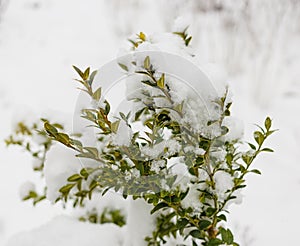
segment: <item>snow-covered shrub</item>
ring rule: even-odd
[[[253,161],[262,152],[272,152],[271,148],[263,148],[264,141],[275,131],[271,129],[272,120],[268,117],[264,120],[264,125],[254,132],[254,143],[243,142],[241,123],[231,116],[230,108],[232,103],[228,86],[217,76],[210,76],[217,79],[212,81],[193,63],[194,55],[189,45],[192,38],[183,30],[169,34],[146,35],[142,32],[130,41],[132,45],[128,53],[109,64],[106,68],[113,64],[120,70],[102,70],[91,72],[89,67],[83,71],[74,66],[83,92],[81,96],[89,101],[81,110],[81,117],[85,119],[89,128],[83,127],[78,133],[67,133],[61,124],[53,123],[49,120],[42,118],[44,129],[37,131],[37,124],[29,127],[20,122],[15,133],[6,140],[7,145],[16,144],[25,147],[41,165],[34,165],[35,169],[44,173],[46,180],[45,196],[52,201],[67,203],[71,202],[75,208],[80,207],[86,208],[86,213],[80,216],[80,220],[99,224],[112,223],[128,229],[128,235],[124,238],[123,245],[207,245],[239,245],[234,241],[233,232],[225,225],[230,203],[241,203],[241,191],[245,186],[245,176],[249,173],[261,174],[259,170],[251,168]],[[121,73],[127,82],[126,99],[130,107],[128,111],[111,111],[111,105],[105,97],[110,81],[103,82],[100,77],[108,71],[117,82],[117,72]],[[109,190],[121,194],[123,198],[116,196],[118,205],[125,199],[131,201],[127,212],[109,202],[101,205],[100,193],[104,197],[109,195]],[[68,158],[60,158],[55,164],[55,158],[47,157],[56,141],[68,148]],[[34,203],[40,200],[31,185],[22,191],[22,199],[32,199]],[[69,150],[75,151],[77,159],[70,156]],[[78,120],[75,116],[74,125],[79,124]],[[39,147],[33,149],[32,141]]]

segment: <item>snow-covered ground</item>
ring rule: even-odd
[[[234,114],[243,120],[246,128],[245,139],[251,139],[250,133],[254,128],[253,123],[262,123],[266,114],[274,120],[275,127],[280,129],[268,142],[270,146],[275,149],[275,153],[260,157],[255,165],[263,171],[263,176],[249,176],[243,203],[238,206],[232,205],[230,222],[243,246],[282,245],[298,245],[297,233],[300,216],[297,211],[300,206],[300,169],[299,162],[300,132],[299,128],[300,110],[300,1],[266,0],[249,0],[247,5],[233,5],[234,1],[224,1],[222,12],[208,4],[199,4],[206,1],[159,1],[115,0],[111,1],[97,0],[10,0],[6,1],[0,17],[0,106],[1,112],[0,139],[4,139],[10,133],[13,123],[28,116],[39,118],[44,111],[51,111],[53,115],[66,115],[67,120],[72,123],[72,115],[78,95],[71,66],[99,68],[104,63],[116,57],[119,47],[129,34],[142,31],[146,33],[168,31],[174,18],[180,14],[191,19],[191,33],[194,37],[192,42],[202,62],[215,62],[226,68],[234,94]],[[34,208],[28,203],[21,202],[18,195],[19,186],[28,179],[39,180],[32,172],[30,157],[14,148],[7,149],[1,140],[0,145],[1,200],[0,219],[0,245],[4,244],[13,234],[38,227],[64,211],[58,206],[52,206],[46,202]],[[35,232],[43,233],[43,227]],[[68,221],[71,227],[73,222]]]

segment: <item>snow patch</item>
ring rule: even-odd
[[[110,246],[114,245],[115,246],[122,245],[122,229],[114,224],[94,224],[82,222],[67,216],[59,216],[52,219],[51,221],[40,227],[29,231],[20,233],[12,237],[5,246],[43,246],[64,245],[81,246],[85,245],[94,246]]]

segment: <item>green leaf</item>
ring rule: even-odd
[[[114,122],[111,124],[111,130],[113,133],[117,133],[120,122],[120,120],[118,120]]]
[[[111,188],[112,187],[108,187],[104,189],[101,195],[104,196]]]
[[[199,227],[199,229],[203,230],[208,228],[211,224],[211,222],[207,220],[201,220],[198,225]]]
[[[71,176],[66,180],[70,182],[75,182],[82,179],[82,178],[79,174],[75,174]]]
[[[120,117],[126,122],[127,122],[127,119],[124,113],[123,112],[119,112]]]
[[[73,67],[75,70],[79,75],[83,80],[84,78],[84,74],[80,69],[73,65]]]
[[[253,158],[247,155],[243,155],[242,158],[244,162],[248,165],[251,163],[252,159]],[[244,167],[240,165],[241,170],[242,172]]]
[[[222,239],[222,241],[228,245],[231,245],[233,242],[233,235],[229,229],[220,228],[221,235]]]
[[[183,218],[182,218],[178,220],[177,223],[177,227],[178,229],[182,229],[186,227],[186,226],[189,222],[187,219]]]
[[[188,194],[190,189],[188,188],[186,191],[181,193],[180,196],[180,200],[184,200],[184,199]]]
[[[255,125],[262,131],[260,132],[265,133],[265,130],[260,126],[256,124]]]
[[[96,69],[95,71],[92,72],[88,81],[88,84],[91,86],[97,73]]]
[[[175,110],[180,113],[182,113],[183,106],[184,102],[182,101],[181,103],[176,105],[174,108],[174,110]]]
[[[261,175],[261,172],[257,169],[252,169],[254,170],[250,170],[250,172]]]
[[[264,148],[260,150],[263,152],[263,151],[266,152],[273,152],[275,151],[269,148]]]
[[[254,144],[248,143],[248,145],[249,145],[251,149],[256,150],[256,148]]]
[[[80,175],[81,175],[86,179],[89,175],[94,169],[92,168],[83,168],[82,170],[81,168]]]
[[[212,240],[211,238],[207,244],[207,246],[218,246],[223,244],[223,243],[220,239],[216,238],[213,238]]]
[[[64,194],[67,193],[69,193],[72,188],[77,184],[75,183],[71,184],[68,184],[60,188],[59,191],[60,192]]]
[[[105,101],[105,112],[104,110],[105,115],[108,115],[110,111],[110,105],[106,99]]]
[[[82,191],[77,191],[79,192],[75,193],[75,196],[80,197],[87,197],[85,196],[89,193],[88,192],[87,190],[80,190]]]
[[[158,204],[151,210],[151,214],[152,214],[159,210],[163,208],[168,207],[168,204],[164,202],[162,202]]]
[[[33,203],[34,207],[37,203],[41,202],[41,201],[46,199],[46,196],[39,196],[41,197],[37,197],[34,201]]]
[[[262,144],[264,140],[264,136],[261,132],[257,131],[255,131],[254,134],[254,138],[256,142],[260,145]]]
[[[206,215],[209,217],[213,215],[217,210],[217,209],[212,207],[208,207],[208,209],[206,211]]]
[[[93,179],[90,185],[89,186],[90,191],[91,190],[95,189],[98,185],[98,182],[94,180]]]
[[[98,158],[99,157],[99,153],[97,148],[93,147],[85,147],[82,149],[86,150],[95,157]]]
[[[219,221],[220,220],[227,221],[227,219],[225,215],[223,214],[222,214],[218,216]]]
[[[192,38],[192,36],[191,36],[185,40],[185,45],[188,46]]]
[[[141,81],[141,82],[152,87],[156,85],[155,84],[148,80],[145,80]]]
[[[90,68],[89,67],[84,71],[83,75],[83,79],[86,80],[88,79],[90,72]]]
[[[144,68],[147,70],[151,69],[150,68],[150,58],[151,57],[147,56],[144,61]]]
[[[57,133],[55,137],[56,140],[63,144],[67,146],[70,146],[70,138],[67,134],[63,133]]]
[[[80,192],[81,191],[82,185],[82,179],[81,179],[77,181],[77,188]]]
[[[267,132],[266,135],[267,136],[269,136],[275,132],[279,130],[278,129],[276,130],[272,130]]]
[[[142,109],[136,112],[135,115],[134,121],[135,119],[135,121],[139,120],[140,117],[146,108],[142,108]]]
[[[52,125],[48,122],[45,122],[44,124],[44,128],[49,135],[51,136],[55,136],[58,132],[58,130]]]
[[[165,74],[163,73],[159,80],[157,82],[157,86],[161,88],[162,90],[164,88],[165,84]]]
[[[82,149],[82,145],[83,146],[81,142],[79,140],[71,139],[70,138],[70,143],[80,149]]]
[[[189,234],[193,237],[199,239],[203,239],[203,236],[202,236],[200,231],[198,230],[192,230]]]
[[[56,128],[63,130],[64,128],[61,124],[57,123],[53,123],[52,125]]]
[[[142,32],[140,32],[138,36],[139,36],[139,37],[142,41],[146,41],[146,35]]]
[[[271,128],[272,122],[270,118],[268,116],[265,120],[264,125],[265,123],[265,128],[266,128],[268,132],[270,128]]]
[[[219,120],[211,120],[207,122],[207,126],[210,126],[211,125],[219,122]]]
[[[100,86],[93,94],[92,97],[94,100],[99,101],[101,97],[101,90],[102,90]]]
[[[121,68],[127,72],[129,71],[128,67],[124,64],[120,63],[117,64],[121,67]]]
[[[247,185],[239,185],[235,187],[236,190],[239,189],[245,188]]]
[[[31,198],[35,198],[38,197],[37,193],[34,191],[30,191],[29,194],[30,199]]]
[[[81,153],[74,156],[78,157],[83,158],[95,159],[94,155],[88,152],[84,152],[86,153]]]
[[[82,117],[89,120],[90,121],[94,122],[96,119],[96,115],[95,117],[94,113],[90,112],[92,111],[88,109],[84,109],[82,110],[82,114],[81,118]]]
[[[223,135],[225,135],[229,132],[229,128],[225,126],[221,126],[221,132],[222,130],[221,134]]]

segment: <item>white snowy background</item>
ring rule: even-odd
[[[139,0],[84,0],[0,0],[0,139],[7,137],[16,121],[32,117],[39,118],[43,112],[51,111],[54,116],[67,118],[70,122],[78,95],[76,84],[72,79],[76,76],[70,66],[74,64],[83,68],[89,66],[96,69],[117,56],[118,49],[123,41],[130,35],[142,31],[146,33],[169,31],[175,18],[180,15],[190,20],[190,32],[193,36],[192,45],[203,62],[217,63],[225,68],[234,96],[233,114],[243,120],[245,127],[245,138],[250,140],[255,123],[261,124],[267,114],[271,117],[279,131],[268,141],[268,145],[274,149],[276,153],[263,155],[256,161],[255,166],[262,170],[262,176],[248,176],[248,186],[244,193],[244,201],[240,206],[232,205],[231,210],[230,223],[242,246],[263,246],[298,245],[300,194],[300,127],[300,0],[279,0],[209,1],[159,0],[153,1]],[[52,206],[49,201],[42,203],[35,208],[29,203],[21,202],[18,194],[20,185],[29,179],[39,180],[31,170],[31,158],[16,148],[6,148],[4,142],[0,141],[0,245],[4,245],[8,238],[19,232],[36,228],[34,232],[42,237],[45,232],[41,226],[57,215],[65,213],[59,206]],[[90,240],[105,237],[109,237],[116,241],[109,245],[117,245],[118,238],[111,235],[112,228],[108,225],[105,234],[98,234],[97,238],[92,237],[97,231],[92,224],[89,229]],[[60,217],[47,231],[59,228],[59,220],[72,228],[75,235],[81,231],[81,226]],[[70,233],[64,237],[73,237]]]

